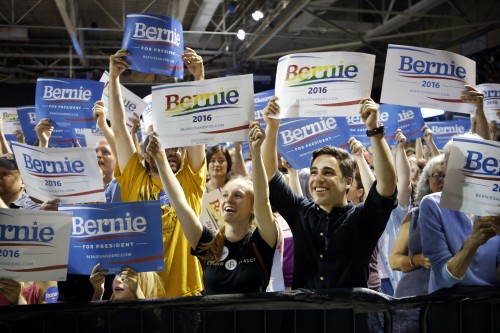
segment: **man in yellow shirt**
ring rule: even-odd
[[[190,254],[190,248],[184,235],[174,209],[168,204],[154,159],[144,152],[145,168],[141,163],[133,142],[126,125],[125,113],[120,89],[119,74],[130,65],[124,58],[130,54],[127,50],[121,50],[110,57],[109,102],[112,129],[115,136],[118,167],[114,172],[122,192],[122,201],[160,200],[162,204],[163,235],[165,270],[158,272],[163,282],[161,297],[169,297],[190,296],[200,294],[203,289],[202,280],[202,270],[198,259]],[[206,174],[205,149],[204,145],[188,147],[186,149],[176,148],[166,149],[169,164],[176,175],[185,193],[187,201],[197,214],[201,214],[201,206]],[[202,58],[196,54],[194,50],[186,48],[183,58],[185,64],[196,80],[204,80],[204,71]]]

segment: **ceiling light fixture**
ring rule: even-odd
[[[260,11],[254,11],[256,12],[252,13],[252,18],[256,21],[258,21],[264,17],[264,14]]]
[[[243,29],[239,29],[237,34],[237,38],[241,40],[244,40],[245,38],[246,33],[245,32]]]

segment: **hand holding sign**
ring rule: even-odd
[[[263,130],[260,127],[259,121],[255,121],[250,124],[250,131],[249,135],[250,139],[249,141],[251,150],[253,155],[257,150],[259,150],[265,138],[265,134]]]
[[[361,100],[361,104],[362,104],[360,112],[361,117],[365,124],[368,129],[373,129],[378,127],[378,121],[379,105],[373,101],[370,97],[368,97]]]
[[[39,146],[41,147],[48,148],[48,143],[54,129],[54,128],[50,119],[48,118],[44,118],[39,121],[39,123],[35,126],[35,130],[39,139]]]
[[[94,266],[89,279],[92,285],[94,290],[94,294],[92,299],[93,301],[98,300],[102,300],[102,297],[104,293],[105,275],[105,274],[109,272],[109,270],[101,270],[100,267],[100,263],[99,263]]]
[[[402,132],[401,129],[398,129],[396,130],[395,139],[397,143],[398,148],[400,148],[404,149],[406,145],[407,140],[405,136]]]
[[[464,89],[461,93],[461,99],[465,102],[469,103],[475,106],[476,109],[483,109],[483,93],[482,93],[472,86],[470,85],[466,85],[465,84]]]
[[[272,97],[271,97],[267,105],[264,109],[262,113],[263,118],[267,125],[279,125],[280,121],[279,119],[280,117],[280,107],[278,103],[277,104],[278,98],[279,97],[274,96]]]
[[[478,217],[474,223],[473,230],[470,236],[470,239],[473,245],[479,246],[485,243],[491,238],[496,235],[495,231],[492,227],[492,223],[494,219],[499,219],[492,216],[486,216],[484,217]]]
[[[109,72],[110,80],[112,79],[116,79],[124,70],[129,68],[131,65],[127,60],[126,62],[125,57],[130,55],[129,51],[125,49],[121,49],[114,54],[110,56]]]
[[[195,80],[197,81],[205,79],[204,78],[204,71],[203,60],[201,56],[197,55],[195,51],[193,49],[186,47],[184,53],[181,57],[181,58],[188,69],[193,75]]]

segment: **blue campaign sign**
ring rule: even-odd
[[[122,48],[127,49],[132,55],[126,59],[131,63],[130,69],[148,73],[165,75],[183,79],[184,64],[181,58],[184,51],[183,34],[183,30],[182,26],[179,22],[172,18],[159,15],[145,14],[127,14],[122,43]]]
[[[104,204],[94,204],[66,206],[60,206],[60,210],[73,212],[68,269],[67,273],[89,275],[95,265],[100,262],[102,269],[108,269],[110,274],[115,274],[121,272],[122,268],[129,267],[139,272],[160,271],[164,269],[161,209],[159,201],[143,201],[135,202]]]
[[[54,129],[50,137],[49,142],[49,147],[60,148],[77,147],[77,136],[74,128],[70,127],[61,127],[54,123]]]
[[[470,128],[470,119],[459,119],[461,120],[440,121],[430,122],[426,122],[427,126],[433,131],[433,139],[438,149],[442,149],[444,146],[453,136],[467,132]]]
[[[304,117],[302,118],[285,118],[281,120],[278,136],[278,151],[294,169],[300,169],[309,167],[313,151],[327,145],[331,145],[349,150],[349,146],[348,141],[351,135],[346,119],[342,117],[324,117],[320,118]]]
[[[96,81],[75,79],[62,79],[38,78],[36,88],[36,119],[50,118],[53,124],[56,124],[61,127],[84,128],[96,128],[96,123],[92,109],[95,102],[101,98],[104,87],[104,83]]]
[[[362,144],[366,147],[371,146],[370,138],[366,136],[366,126],[360,116],[356,115],[357,116],[349,116],[344,118],[346,119],[350,132],[351,136],[358,140]]]
[[[35,106],[24,106],[20,107],[17,107],[18,118],[20,122],[23,133],[25,139],[25,143],[29,145],[34,145],[38,140],[35,129],[36,123],[36,115]]]
[[[388,104],[381,104],[379,112],[381,120],[385,128],[385,137],[389,145],[396,145],[395,138],[395,133],[397,129],[401,129],[402,132],[406,137],[408,141],[422,137],[422,133],[421,130],[425,123],[421,113],[420,108]]]

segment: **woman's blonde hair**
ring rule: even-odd
[[[200,251],[205,253],[199,257],[202,262],[212,261],[218,263],[221,257],[226,237],[225,236],[225,223],[219,229],[214,237],[210,242],[206,243],[200,245]],[[237,176],[230,179],[224,186],[222,190],[227,186],[233,182],[240,181],[247,185],[247,193],[251,193],[251,205],[253,208],[254,202],[254,197],[253,184],[251,180],[246,177]],[[252,208],[252,213],[250,214],[249,225],[249,231],[253,231],[255,228],[255,216]]]
[[[136,287],[141,290],[144,295],[144,299],[156,298],[160,298],[164,293],[164,289],[162,281],[159,275],[153,271],[148,272],[141,272],[137,273],[137,278],[138,282]],[[114,291],[109,300],[115,300]],[[137,300],[137,293],[135,297]]]

